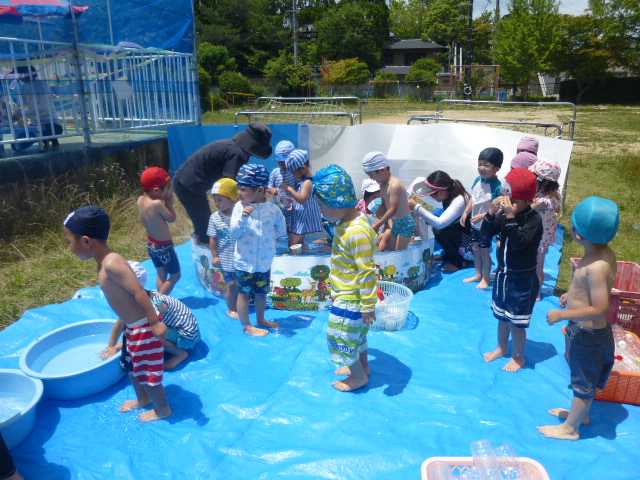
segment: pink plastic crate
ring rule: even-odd
[[[433,473],[436,462],[444,462],[449,465],[454,480],[460,479],[464,473],[473,467],[473,457],[431,457],[423,462],[421,468],[422,480],[433,480]],[[544,467],[537,461],[527,457],[518,457],[519,461],[519,467],[523,473],[521,477],[530,480],[551,480]]]
[[[633,262],[618,261],[616,277],[612,291],[610,295],[610,307],[608,319],[611,324],[619,325],[624,329],[632,332],[640,336],[640,265]],[[575,271],[581,258],[571,258],[571,262]]]

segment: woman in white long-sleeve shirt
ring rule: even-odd
[[[442,171],[434,171],[422,182],[414,185],[413,192],[419,196],[431,196],[436,202],[441,202],[445,211],[439,216],[434,215],[413,199],[409,200],[409,205],[426,223],[434,228],[435,238],[444,250],[444,260],[450,263],[443,267],[443,271],[453,272],[465,267],[466,263],[459,251],[462,244],[463,234],[469,234],[468,222],[466,222],[467,227],[463,227],[459,221],[470,198],[460,181],[452,178],[446,173]]]

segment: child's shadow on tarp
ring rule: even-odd
[[[301,314],[289,315],[291,316],[275,319],[279,324],[277,331],[277,333],[286,337],[292,337],[297,334],[296,330],[308,328],[316,317],[311,315]]]
[[[188,351],[189,356],[183,361],[175,367],[168,372],[177,372],[182,370],[191,363],[192,363],[205,358],[209,352],[209,347],[202,339],[196,343],[194,347]],[[170,357],[165,357],[165,362],[168,358]]]
[[[525,353],[526,363],[523,369],[535,369],[537,364],[545,361],[559,354],[555,346],[546,342],[540,342],[527,339]],[[510,344],[510,351],[513,351],[513,346],[511,341]]]
[[[205,297],[199,297],[190,296],[178,299],[193,310],[206,308],[210,306],[217,305],[222,300],[207,296]]]
[[[591,424],[580,428],[580,437],[583,439],[602,437],[609,440],[613,440],[617,438],[616,430],[617,426],[623,422],[629,415],[628,410],[620,403],[600,401],[594,401],[590,412],[591,420]]]
[[[383,393],[388,396],[395,396],[400,395],[408,384],[412,376],[412,371],[409,366],[401,362],[396,358],[377,349],[369,348],[369,355],[376,358],[368,362],[372,373],[369,379],[369,383],[363,388],[355,391],[354,393],[365,393],[369,390],[387,385]]]
[[[36,416],[37,419],[34,428],[28,437],[12,451],[17,463],[20,464],[21,452],[26,452],[26,456],[29,460],[25,467],[20,466],[21,473],[26,478],[46,478],[49,480],[69,480],[72,478],[69,470],[64,466],[48,462],[46,458],[44,446],[54,433],[60,421],[59,402],[54,400],[45,399],[38,404]]]
[[[172,415],[166,419],[169,423],[174,424],[189,419],[193,419],[198,426],[204,426],[209,422],[209,418],[203,413],[203,404],[199,396],[174,384],[170,384],[165,387],[166,395],[172,410]]]

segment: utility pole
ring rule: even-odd
[[[471,68],[473,56],[472,51],[473,18],[473,0],[470,0],[469,11],[468,43],[467,50],[467,56],[465,74],[465,79],[464,88],[463,92],[465,100],[471,100],[472,95],[471,74]]]
[[[297,0],[293,0],[293,35],[294,57],[294,65],[297,66],[298,64],[298,30],[297,7]]]

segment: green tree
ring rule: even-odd
[[[502,19],[497,26],[497,34],[495,40],[495,58],[501,69],[501,75],[505,77],[512,83],[523,87],[524,98],[528,98],[528,92],[529,84],[536,79],[538,73],[551,71],[550,58],[557,46],[559,35],[559,23],[558,4],[557,0],[511,0],[509,4],[510,14]]]
[[[341,60],[355,57],[366,63],[371,70],[382,64],[382,55],[384,42],[389,36],[388,20],[389,16],[388,9],[383,0],[342,0],[337,6],[327,11],[323,18],[316,22],[318,51],[322,58],[334,60]]]
[[[419,88],[420,95],[423,101],[427,101],[427,95],[431,95],[431,89],[426,88],[437,84],[438,82],[436,74],[441,70],[441,65],[436,60],[423,58],[418,60],[412,65],[410,70],[406,77],[406,81]]]
[[[223,95],[230,93],[245,93],[249,94],[252,93],[252,88],[251,83],[248,78],[239,73],[235,72],[225,71],[219,77],[219,86],[220,94]]]
[[[225,71],[237,71],[237,65],[235,59],[231,58],[228,50],[226,47],[219,45],[214,45],[208,42],[203,42],[198,45],[198,58],[199,66],[209,74],[210,80],[215,84],[217,84],[218,76]]]
[[[468,29],[470,4],[466,2],[461,2],[458,0],[433,0],[428,9],[424,21],[426,27],[421,38],[426,41],[432,41],[449,47],[451,53],[459,43],[466,39]],[[450,58],[448,64],[452,64],[452,58]]]
[[[487,65],[494,64],[492,46],[494,33],[493,14],[485,11],[481,16],[473,20],[473,63],[479,65]]]
[[[432,86],[437,84],[437,78],[436,74],[442,69],[441,64],[432,59],[423,58],[418,60],[412,65],[410,70],[406,77],[406,81],[414,83],[423,88],[427,86]]]
[[[272,0],[199,0],[198,6],[196,10],[196,25],[199,41],[206,42],[216,45],[225,45],[228,49],[230,54],[236,61],[240,71],[247,72],[259,66],[259,60],[275,55],[282,46],[283,42],[290,41],[290,30],[285,29],[283,16],[278,13],[277,6]]]
[[[557,73],[566,73],[575,80],[578,91],[575,102],[580,103],[581,96],[593,85],[606,79],[610,74],[607,69],[614,64],[612,53],[607,47],[606,41],[600,34],[600,21],[591,15],[574,16],[562,15],[560,19],[562,35],[558,47],[551,57],[552,68]]]
[[[330,85],[348,85],[346,84],[356,85],[364,82],[368,79],[370,72],[365,63],[360,61],[356,58],[352,58],[338,61],[324,61],[322,67],[322,75],[324,82]]]
[[[278,56],[269,60],[264,68],[264,72],[266,81],[276,85],[276,94],[280,96],[304,96],[308,95],[309,91],[313,86],[313,68],[301,63],[294,65],[293,56],[292,51],[281,51]]]
[[[377,81],[397,81],[398,79],[398,75],[392,72],[387,72],[380,70],[375,73],[375,75],[374,79]]]
[[[427,27],[426,19],[429,5],[433,2],[430,0],[389,0],[389,7],[390,17],[389,24],[391,32],[403,39],[409,39],[422,38]]]
[[[590,8],[603,34],[602,38],[606,41],[609,49],[614,56],[616,63],[629,69],[636,74],[640,74],[640,50],[638,43],[640,36],[640,2],[636,0],[589,0]]]

